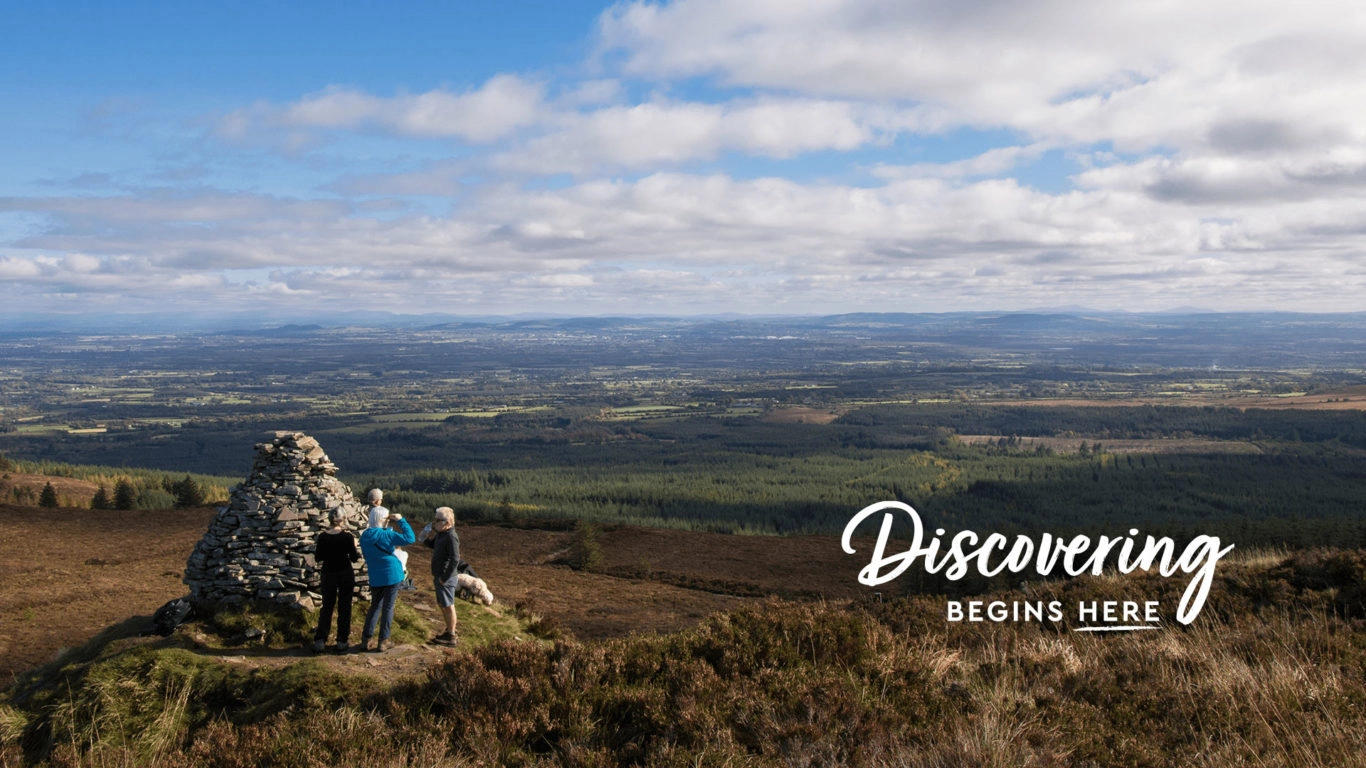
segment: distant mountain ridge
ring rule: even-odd
[[[753,330],[762,327],[843,328],[972,328],[1074,330],[1165,328],[1195,325],[1207,328],[1296,325],[1344,325],[1366,331],[1366,313],[1238,312],[1183,311],[1138,313],[1072,309],[1013,311],[970,311],[943,313],[868,312],[800,315],[605,315],[599,316],[402,314],[380,311],[288,315],[236,314],[189,315],[181,313],[80,315],[0,316],[0,334],[90,333],[99,334],[139,333],[158,334],[206,333],[243,335],[301,333],[343,328],[364,329],[454,330],[465,329],[600,331],[625,329],[692,328]]]
[[[37,327],[33,322],[0,330],[0,339],[17,354],[56,349],[130,344],[129,349],[148,345],[245,349],[287,344],[296,352],[304,347],[328,347],[362,365],[371,365],[399,343],[429,352],[445,341],[473,342],[471,362],[504,357],[516,350],[541,365],[597,359],[609,351],[617,363],[698,366],[732,366],[764,361],[799,366],[870,360],[971,360],[1002,355],[1022,363],[1081,366],[1356,370],[1366,368],[1366,313],[1129,313],[1032,311],[1028,312],[856,313],[816,316],[705,316],[463,317],[432,315],[402,316],[383,312],[312,318],[307,322],[260,320],[231,326],[224,317],[215,329],[165,325],[156,329],[123,327],[128,318],[112,317],[99,328]],[[405,369],[416,363],[410,355],[395,363]],[[456,353],[442,344],[446,358]],[[136,322],[154,325],[149,316]]]

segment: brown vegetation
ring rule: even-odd
[[[773,408],[764,414],[763,420],[776,423],[827,424],[839,418],[848,409],[832,409],[795,406]]]
[[[622,636],[633,631],[669,631],[691,626],[714,612],[738,608],[750,599],[769,595],[851,597],[860,591],[855,579],[857,564],[843,555],[836,540],[826,537],[744,537],[623,527],[603,529],[599,537],[602,559],[596,571],[577,571],[555,564],[554,555],[571,545],[571,532],[461,525],[462,552],[506,604],[529,603],[537,613],[572,636],[585,640]],[[0,605],[0,679],[52,659],[59,650],[80,645],[102,628],[133,616],[149,617],[162,603],[188,593],[181,581],[186,558],[214,516],[208,508],[149,511],[101,511],[0,505],[0,580],[6,585]],[[428,568],[426,547],[413,546],[410,569],[421,586]],[[404,594],[415,605],[430,603],[430,590]]]
[[[1192,626],[1121,634],[1080,634],[1055,624],[946,622],[941,598],[797,602],[769,600],[712,617],[680,633],[631,635],[598,642],[504,642],[439,656],[419,679],[393,683],[308,662],[250,672],[188,654],[176,637],[68,668],[44,689],[25,688],[28,705],[0,704],[0,747],[8,760],[32,759],[55,765],[251,766],[256,765],[654,766],[711,765],[758,766],[1098,766],[1361,766],[1366,733],[1366,636],[1364,632],[1366,555],[1356,552],[1311,552],[1225,565],[1207,609]],[[1004,600],[1057,598],[1069,603],[1147,590],[1168,599],[1178,588],[1143,579],[1102,578],[1050,583],[994,596]]]
[[[57,477],[37,474],[14,472],[5,472],[0,478],[0,503],[9,502],[16,502],[36,504],[44,486],[50,484],[53,488],[61,506],[87,506],[99,487],[96,483],[68,477]],[[112,493],[112,486],[106,489]]]
[[[37,675],[24,675],[0,701],[0,760],[3,764],[196,766],[435,765],[478,766],[709,765],[1007,766],[1366,765],[1366,553],[1351,551],[1244,554],[1221,563],[1210,600],[1194,624],[1130,633],[1076,633],[1070,621],[947,622],[943,596],[875,599],[853,579],[857,564],[828,537],[762,538],[619,527],[601,529],[598,570],[574,570],[556,563],[573,544],[572,531],[462,526],[463,549],[500,596],[564,630],[554,643],[518,637],[450,651],[409,643],[387,654],[307,658],[296,646],[238,650],[207,645],[199,623],[168,638],[127,638],[90,645]],[[110,512],[0,507],[0,560],[6,591],[0,617],[7,663],[46,661],[58,645],[77,645],[113,621],[143,621],[163,600],[185,593],[177,578],[185,555],[208,522],[210,511]],[[1040,582],[990,596],[1005,601],[1078,601],[1149,597],[1174,606],[1187,580],[1137,575]],[[426,550],[415,546],[411,566],[422,584]],[[404,597],[411,610],[431,600],[424,589]]]

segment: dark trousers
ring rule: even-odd
[[[354,587],[354,573],[349,570],[344,573],[322,573],[321,584],[322,605],[317,629],[314,637],[315,641],[325,641],[330,631],[334,607],[337,614],[337,644],[348,644],[351,625],[351,616]]]

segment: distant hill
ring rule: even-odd
[[[98,489],[98,484],[74,478],[15,472],[4,472],[0,477],[0,503],[24,503],[35,504],[45,485],[50,484],[54,487],[60,506],[88,506],[91,499]]]

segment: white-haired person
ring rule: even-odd
[[[369,491],[367,496],[368,500],[367,514],[368,522],[367,528],[379,527],[377,521],[381,522],[389,516],[389,510],[383,506],[383,491],[377,487]]]
[[[368,498],[370,506],[368,514],[371,520],[371,527],[374,527],[373,520],[377,517],[383,517],[389,515],[389,510],[382,506],[383,500],[383,493],[381,489],[376,488],[369,491]],[[399,560],[402,570],[402,578],[397,591],[415,591],[416,587],[412,583],[407,567],[409,553],[402,549],[395,549],[394,554]]]
[[[454,513],[451,507],[436,508],[432,523],[424,532],[423,544],[433,548],[431,567],[436,594],[436,601],[445,623],[444,631],[433,638],[432,643],[453,646],[457,644],[456,627],[457,620],[454,602],[459,587],[460,543],[454,528]]]
[[[377,518],[383,519],[389,514],[389,510],[382,506],[383,500],[383,490],[375,488],[368,492],[369,505],[367,514],[370,519],[370,527],[376,527],[373,522]],[[412,583],[407,567],[409,553],[402,549],[395,549],[394,554],[398,559],[402,568],[403,577],[398,587],[398,591],[415,591],[416,587]]]
[[[388,646],[398,588],[404,579],[404,572],[400,560],[395,554],[399,547],[414,543],[415,537],[411,527],[399,514],[391,513],[378,503],[382,498],[382,494],[376,489],[370,492],[371,508],[369,514],[369,527],[360,535],[360,547],[368,569],[371,600],[361,637],[361,650],[370,650],[368,641],[378,633],[378,642],[373,650],[383,652]]]

